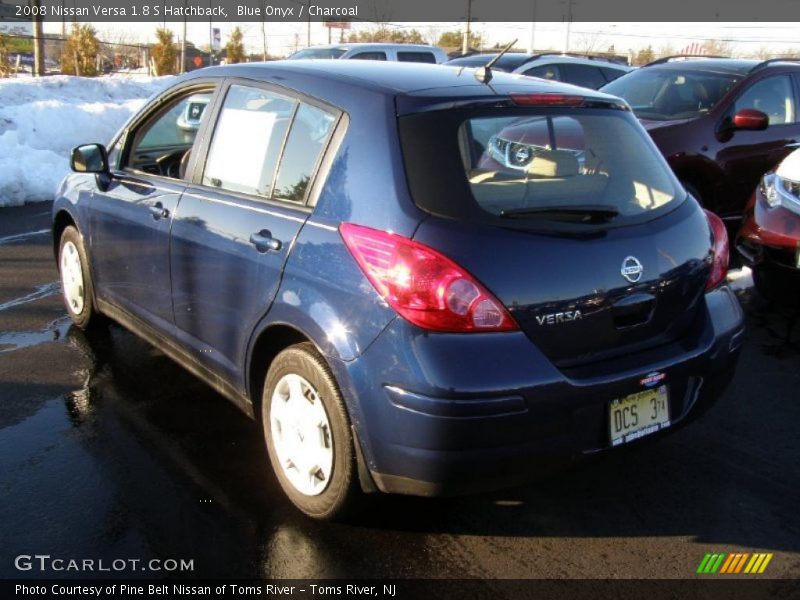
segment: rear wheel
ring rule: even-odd
[[[93,304],[94,292],[88,262],[81,235],[74,226],[69,226],[64,229],[60,239],[58,263],[65,306],[73,322],[82,329],[86,329],[100,319]]]
[[[271,465],[284,492],[299,509],[310,516],[320,519],[332,519],[344,516],[361,492],[358,483],[354,444],[346,409],[336,382],[327,364],[311,343],[302,343],[286,349],[277,356],[270,367],[266,378],[262,400],[262,424]]]

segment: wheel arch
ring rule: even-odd
[[[71,226],[78,228],[77,223],[72,214],[68,210],[61,208],[55,215],[53,219],[52,229],[53,235],[53,248],[54,256],[58,261],[59,248],[61,237],[66,227]]]
[[[249,356],[246,378],[247,394],[252,402],[254,414],[258,420],[266,374],[275,357],[282,351],[291,346],[305,342],[310,342],[316,346],[311,338],[297,328],[285,323],[275,323],[269,325],[261,330],[254,339]]]

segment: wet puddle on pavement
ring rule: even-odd
[[[51,322],[43,329],[36,331],[0,332],[0,354],[14,351],[34,346],[45,343],[57,341],[64,339],[71,325],[71,321],[67,315]]]

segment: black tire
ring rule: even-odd
[[[359,486],[354,445],[348,414],[336,381],[327,363],[311,343],[301,343],[288,348],[280,353],[271,364],[266,377],[261,406],[261,420],[266,444],[272,468],[284,492],[296,507],[306,514],[316,519],[325,520],[341,519],[348,515],[362,494]],[[280,465],[272,438],[271,419],[272,398],[276,388],[282,378],[290,374],[299,375],[312,385],[325,410],[330,427],[330,442],[333,449],[332,468],[327,485],[321,493],[310,495],[300,492],[289,479]]]
[[[71,319],[75,325],[84,330],[88,329],[101,321],[101,317],[98,313],[94,304],[94,291],[89,264],[81,235],[74,226],[67,226],[62,233],[59,244],[58,265],[62,288],[62,296],[65,306]],[[63,264],[65,249],[70,242],[77,252],[81,268],[82,282],[80,288],[83,301],[81,306],[77,307],[68,302],[65,283]]]

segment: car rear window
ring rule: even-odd
[[[608,219],[611,226],[650,217],[685,196],[666,163],[636,119],[628,111],[599,109],[536,109],[534,113],[516,110],[513,114],[485,114],[473,116],[451,114],[449,119],[438,114],[438,124],[428,116],[404,117],[401,121],[401,137],[413,196],[419,207],[434,213],[456,218],[499,219],[517,218],[530,211],[532,220],[544,209],[564,210],[599,209],[614,216]],[[453,142],[449,148],[436,137],[451,136]]]
[[[602,91],[624,98],[630,105],[639,118],[654,120],[673,120],[695,118],[710,111],[725,94],[740,80],[739,76],[728,74],[688,71],[677,71],[673,69],[641,68],[606,85]]]

